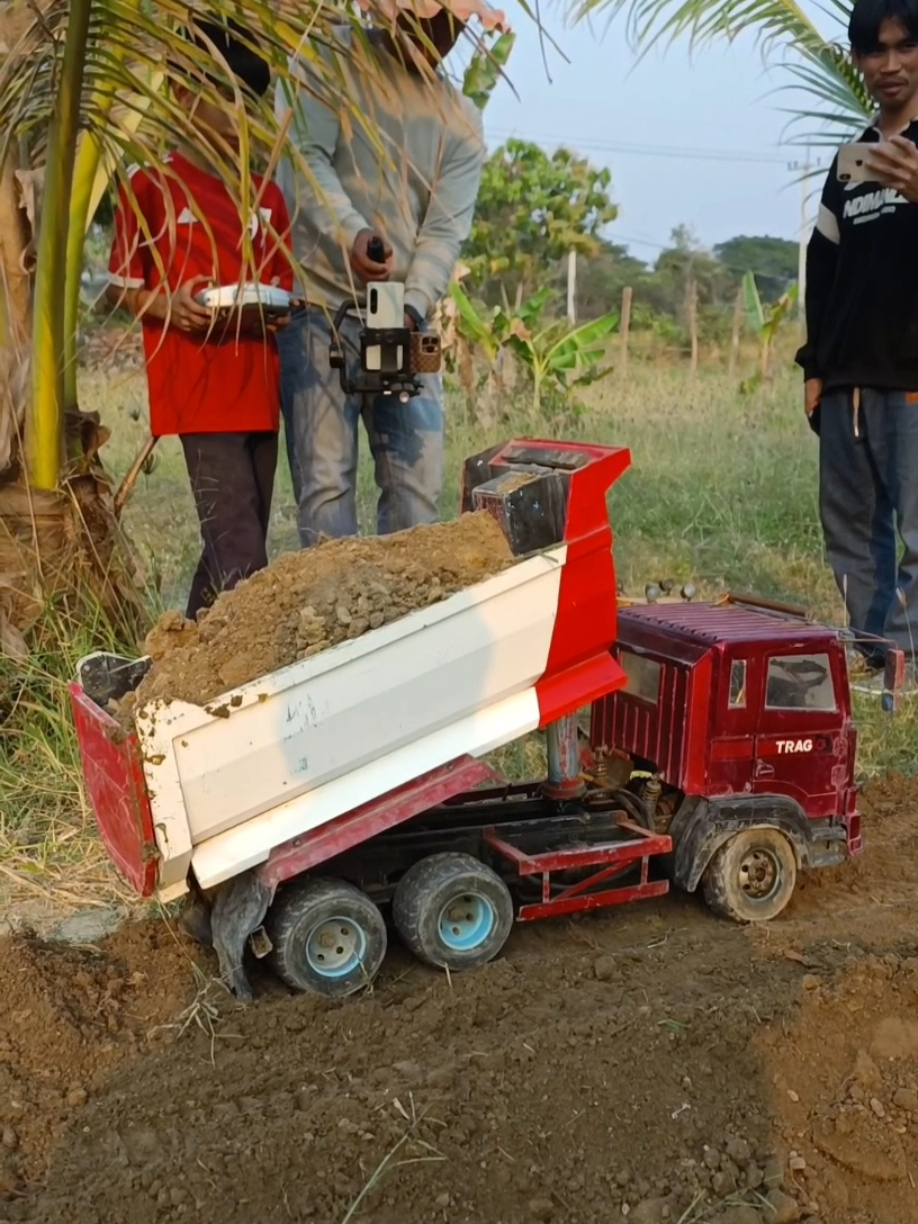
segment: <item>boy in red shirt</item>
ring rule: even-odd
[[[190,114],[198,137],[194,145],[179,142],[160,169],[135,169],[130,175],[128,189],[121,189],[109,268],[108,300],[124,304],[141,317],[153,437],[180,436],[201,528],[203,551],[192,582],[186,613],[191,620],[217,596],[267,564],[267,537],[278,450],[279,406],[279,360],[272,325],[240,328],[238,316],[215,321],[211,311],[194,300],[206,286],[252,281],[293,289],[292,269],[287,257],[289,220],[284,197],[276,185],[251,175],[258,208],[247,225],[252,255],[246,253],[240,209],[212,168],[218,150],[239,149],[237,104],[229,87],[207,75],[223,99],[222,107],[210,101],[192,75],[172,81],[174,100]],[[271,83],[269,65],[250,48],[255,38],[239,26],[197,21],[191,39],[209,56],[215,44],[243,93],[263,97]]]

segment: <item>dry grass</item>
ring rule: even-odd
[[[484,430],[453,404],[448,423],[448,480],[441,510],[445,518],[456,512],[460,463],[465,456],[515,434],[582,438],[631,448],[633,465],[609,496],[618,570],[627,588],[639,594],[645,582],[666,577],[694,582],[702,594],[741,589],[801,603],[822,618],[841,624],[844,610],[823,558],[816,499],[816,442],[802,418],[799,378],[786,360],[771,385],[751,398],[739,394],[739,379],[708,368],[690,380],[685,369],[634,362],[625,381],[614,377],[596,387],[588,409],[562,419],[532,420],[525,393],[496,426]],[[47,896],[75,905],[123,896],[93,835],[91,818],[80,801],[78,760],[72,732],[66,687],[80,655],[107,645],[101,625],[62,626],[51,622],[45,628],[46,643],[25,674],[0,667],[0,884],[19,898]],[[155,469],[141,477],[126,514],[128,528],[156,575],[155,603],[180,607],[198,552],[196,523],[180,450],[171,438],[157,446]],[[83,408],[98,410],[114,432],[105,457],[118,480],[146,438],[143,372],[117,360],[102,370],[87,371],[82,382]],[[891,767],[912,768],[916,716],[908,709],[893,719],[880,713],[875,701],[857,698],[861,773],[866,776]],[[289,477],[282,456],[272,524],[274,552],[296,547],[295,519]],[[519,776],[543,768],[542,745],[532,739],[501,753],[500,764]],[[372,527],[375,492],[366,453],[360,471],[360,500],[364,525]]]

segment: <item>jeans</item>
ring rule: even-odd
[[[422,375],[423,392],[402,405],[395,396],[345,395],[340,386],[340,372],[329,366],[330,320],[320,308],[309,308],[295,315],[278,338],[281,361],[281,396],[288,456],[298,510],[298,530],[302,548],[315,544],[321,535],[336,538],[358,534],[356,499],[359,423],[362,418],[373,459],[378,493],[377,532],[383,534],[437,521],[444,466],[442,384],[439,375]],[[359,363],[359,321],[349,315],[340,328],[350,378],[356,374]]]
[[[186,613],[188,619],[195,619],[199,611],[210,606],[220,592],[232,589],[238,582],[267,566],[267,539],[278,452],[277,432],[253,432],[249,433],[206,433],[182,435],[181,440],[201,529],[203,551],[193,578]]]
[[[911,403],[904,392],[864,389],[856,416],[851,390],[827,391],[820,407],[820,512],[829,562],[847,609],[850,625],[856,633],[886,638],[912,658],[916,654],[918,598],[918,403]],[[879,664],[885,652],[885,643],[862,642],[861,649]]]

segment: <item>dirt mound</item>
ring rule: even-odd
[[[186,1003],[193,978],[188,954],[164,922],[149,926],[127,925],[96,948],[50,944],[26,932],[4,939],[0,945],[0,1116],[0,1185],[8,1188],[44,1175],[50,1149],[73,1113],[122,1061],[135,1058],[146,1048],[168,1038],[168,1027],[156,1032],[157,1025],[171,1025]]]
[[[888,954],[850,962],[840,974],[809,973],[804,980],[805,997],[801,1015],[787,1033],[767,1032],[761,1038],[768,1062],[775,1067],[771,1108],[786,1148],[794,1148],[795,1182],[806,1198],[816,1200],[827,1219],[905,1224],[918,1219],[914,1174],[918,1161],[918,958]]]
[[[193,624],[175,612],[164,615],[149,635],[144,647],[155,663],[136,692],[136,705],[157,698],[178,699],[201,704],[233,688],[435,603],[506,568],[514,559],[499,525],[489,514],[479,512],[462,515],[454,522],[419,527],[385,537],[326,541],[315,548],[285,555],[235,589],[220,596],[214,605]]]
[[[516,1222],[562,1219],[575,1223],[678,1220],[691,1203],[711,1200],[711,1212],[779,1186],[784,1176],[773,1157],[759,1101],[763,1077],[749,1037],[756,1024],[791,1007],[790,969],[751,998],[739,975],[749,950],[740,930],[726,926],[717,967],[690,941],[682,945],[687,971],[672,982],[664,971],[666,948],[614,949],[614,922],[570,924],[565,948],[531,957],[524,948],[479,972],[450,979],[395,957],[371,993],[336,1007],[303,997],[267,998],[247,1012],[227,1010],[212,1034],[196,1030],[111,1077],[104,1091],[81,1110],[41,1196],[15,1218],[50,1224],[65,1213],[72,1224],[106,1221],[143,1224],[194,1217],[201,1224],[247,1224],[258,1218],[339,1224],[362,1193],[367,1217],[384,1224],[410,1220]],[[613,936],[600,957],[582,938]],[[721,995],[718,1008],[708,1005],[712,977]]]

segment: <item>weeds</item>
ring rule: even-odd
[[[410,1115],[401,1107],[400,1112],[409,1123],[408,1128],[391,1148],[387,1151],[342,1218],[339,1224],[351,1224],[367,1197],[381,1184],[385,1177],[397,1169],[421,1163],[443,1162],[446,1158],[429,1144],[415,1137],[422,1118],[418,1115],[412,1098]],[[415,1146],[421,1154],[403,1157],[399,1155],[413,1139]]]
[[[679,1218],[676,1224],[695,1224],[699,1219],[705,1204],[705,1196],[702,1192],[698,1192],[693,1199],[689,1206]]]

